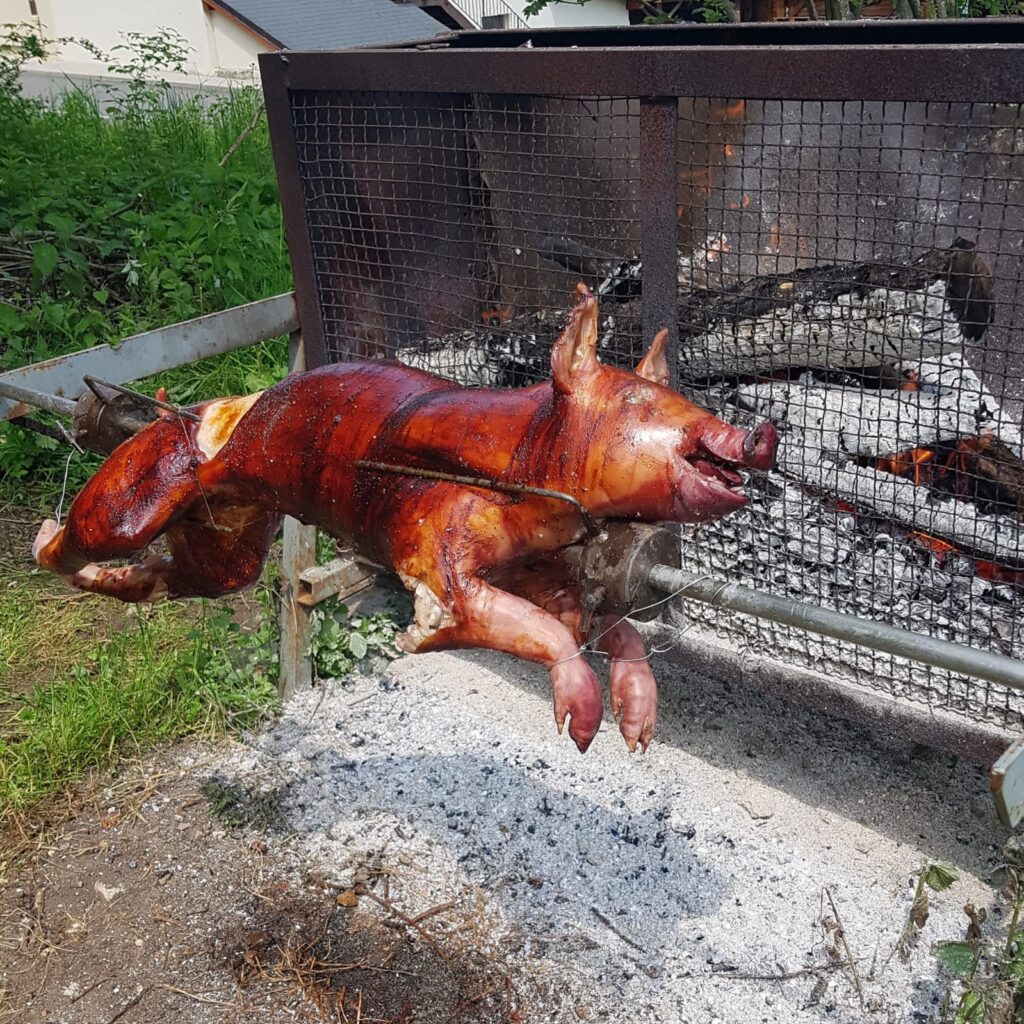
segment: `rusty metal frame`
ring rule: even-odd
[[[676,242],[675,235],[676,105],[680,97],[758,100],[1024,103],[1024,21],[986,19],[929,23],[871,22],[530,30],[449,34],[430,40],[343,52],[262,54],[260,63],[299,307],[310,366],[326,360],[323,327],[291,111],[294,92],[410,92],[437,96],[439,102],[486,93],[564,97],[624,96],[640,99],[640,215],[644,278],[643,333],[649,337],[662,325],[676,325]],[[755,672],[750,661],[723,649],[707,663],[717,674],[749,677],[786,696],[952,749],[989,765],[1013,736],[992,722],[974,721],[938,708],[908,705],[831,677],[762,658]],[[690,658],[711,651],[701,642],[689,651]],[[677,330],[672,330],[669,355],[677,349]]]

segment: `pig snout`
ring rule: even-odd
[[[766,420],[760,426],[748,432],[742,443],[743,464],[753,469],[766,470],[772,467],[774,462],[777,440],[777,432],[774,426]]]
[[[701,447],[717,459],[740,468],[763,470],[770,469],[774,462],[777,434],[775,427],[767,420],[749,432],[712,417],[706,423],[700,439]]]

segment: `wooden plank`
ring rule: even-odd
[[[311,637],[311,609],[298,601],[301,591],[300,576],[315,566],[317,528],[304,525],[289,516],[284,519],[279,615],[280,637],[279,658],[280,664],[279,695],[284,701],[297,692],[312,685],[312,667],[309,652]],[[288,367],[293,371],[305,369],[304,355],[300,333],[296,330],[291,337]]]
[[[301,573],[299,577],[299,590],[297,601],[302,605],[311,608],[326,598],[334,595],[343,599],[368,588],[376,582],[377,572],[349,556],[336,558],[326,565],[318,565]]]
[[[105,344],[23,367],[0,374],[0,382],[67,399],[77,399],[84,392],[83,375],[90,375],[119,384],[141,379],[156,373],[298,330],[298,320],[294,293],[290,292],[126,338],[112,345]],[[26,414],[32,407],[21,402],[0,397],[0,420]]]

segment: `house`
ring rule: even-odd
[[[166,79],[186,90],[253,80],[259,53],[281,49],[328,49],[389,43],[430,37],[453,29],[546,27],[556,25],[627,24],[627,0],[592,0],[584,6],[555,3],[527,23],[521,12],[527,0],[131,0],[0,0],[0,24],[34,23],[46,39],[85,39],[106,54],[132,33],[150,37],[165,28],[178,34],[191,48],[187,75],[165,74]],[[27,70],[22,87],[30,94],[42,94],[65,88],[68,80],[109,85],[108,63],[73,42],[55,45],[50,59]]]

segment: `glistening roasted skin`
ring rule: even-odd
[[[290,377],[259,395],[197,405],[198,423],[167,414],[118,447],[76,497],[64,526],[44,522],[33,548],[37,562],[81,589],[135,602],[230,592],[254,584],[284,513],[350,540],[371,558],[393,569],[415,596],[415,620],[399,641],[407,652],[483,646],[542,663],[550,672],[558,731],[569,718],[569,733],[582,752],[590,745],[603,716],[599,683],[578,650],[587,630],[576,583],[560,552],[585,536],[580,514],[565,502],[355,468],[360,459],[422,467],[557,490],[575,497],[593,517],[693,523],[717,518],[744,505],[737,468],[768,469],[777,437],[767,422],[750,433],[726,424],[668,388],[663,331],[633,373],[600,365],[596,359],[597,302],[581,284],[567,327],[552,349],[552,380],[523,389],[467,389],[418,370],[383,362],[338,364]],[[612,710],[629,748],[648,748],[656,718],[657,689],[638,634],[629,624],[605,615],[598,644],[609,657]],[[163,534],[170,553],[116,569],[96,563],[133,556]]]

